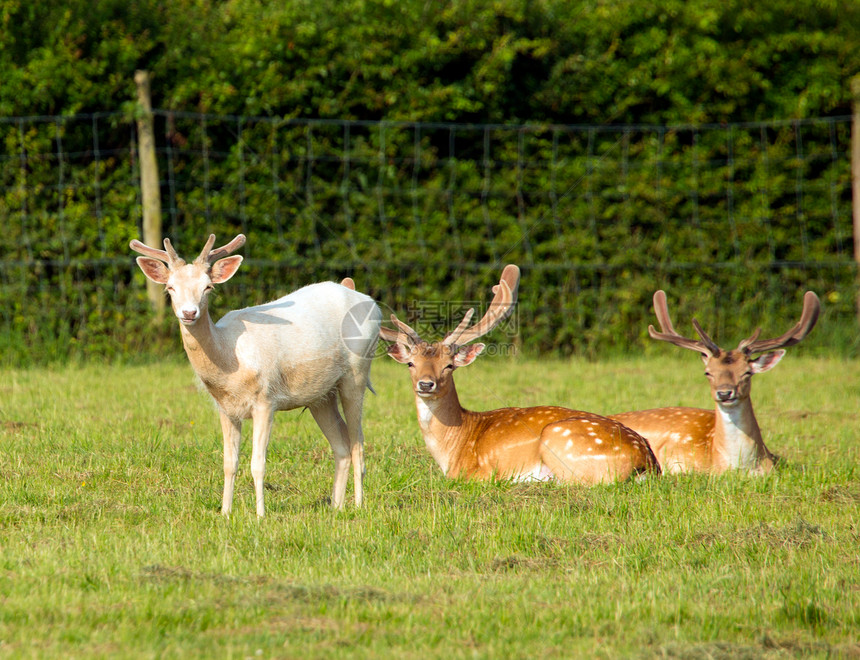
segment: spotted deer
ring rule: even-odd
[[[451,478],[531,480],[595,484],[624,479],[639,473],[660,473],[660,468],[646,440],[620,423],[602,416],[557,406],[541,406],[526,408],[504,408],[483,412],[468,411],[461,406],[453,378],[455,370],[471,364],[485,348],[484,344],[470,344],[502,322],[515,304],[519,281],[519,268],[509,264],[504,270],[499,283],[493,287],[495,296],[485,315],[477,324],[469,326],[474,310],[469,310],[456,329],[439,342],[427,343],[409,326],[392,314],[391,320],[397,329],[381,328],[381,338],[392,343],[387,352],[393,359],[408,366],[415,398],[419,426],[429,451],[446,476]]]
[[[653,296],[654,310],[660,325],[661,332],[649,325],[649,333],[652,338],[700,353],[715,404],[715,410],[681,407],[669,407],[609,415],[646,437],[666,473],[693,472],[721,473],[730,470],[740,470],[758,474],[770,472],[777,460],[764,443],[751,400],[751,379],[753,375],[771,370],[784,356],[784,348],[799,343],[815,326],[820,310],[820,301],[814,292],[806,291],[800,321],[791,329],[777,338],[761,340],[759,328],[733,350],[722,349],[708,336],[695,319],[691,322],[701,340],[683,337],[675,331],[669,315],[665,291],[659,290]]]
[[[208,298],[215,285],[224,283],[234,275],[242,262],[242,256],[227,256],[246,243],[241,234],[224,246],[213,250],[215,236],[211,234],[200,255],[189,264],[178,256],[169,239],[164,240],[164,250],[153,248],[133,239],[130,248],[146,256],[137,257],[137,263],[147,278],[165,285],[179,323],[182,342],[194,371],[217,404],[224,443],[224,486],[221,511],[225,516],[231,513],[243,421],[250,418],[253,423],[251,469],[255,490],[257,516],[264,516],[264,481],[266,456],[275,411],[307,407],[332,447],[336,463],[331,503],[334,508],[343,507],[350,463],[353,467],[356,506],[362,504],[364,467],[362,408],[365,389],[369,387],[369,369],[380,326],[381,313],[370,297],[356,292],[353,281],[348,278],[341,284],[326,282],[310,285],[267,304],[231,311],[214,324],[209,314]],[[345,421],[338,410],[338,399],[343,409]]]

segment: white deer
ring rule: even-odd
[[[167,238],[162,251],[132,239],[130,248],[146,256],[137,257],[137,263],[147,278],[165,285],[179,323],[184,348],[196,373],[218,406],[224,443],[224,486],[221,512],[227,516],[231,511],[238,463],[243,419],[253,419],[253,438],[251,468],[255,488],[257,516],[264,516],[264,480],[266,455],[275,411],[307,407],[330,444],[336,461],[331,505],[338,509],[343,507],[350,463],[354,466],[355,505],[362,505],[364,466],[362,411],[365,389],[369,387],[369,371],[380,325],[381,313],[371,298],[355,291],[351,280],[343,281],[347,286],[330,282],[312,284],[266,304],[228,312],[216,325],[210,318],[207,299],[215,284],[221,284],[235,275],[243,257],[228,255],[243,245],[246,238],[240,234],[226,245],[212,250],[216,236],[211,235],[199,256],[190,264],[179,257]],[[339,398],[346,423],[338,409]]]

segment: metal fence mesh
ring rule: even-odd
[[[210,231],[225,239],[240,231],[248,235],[244,276],[233,279],[216,305],[222,309],[265,301],[310,281],[354,275],[360,287],[391,308],[420,318],[420,302],[483,300],[504,263],[518,263],[523,270],[519,316],[523,343],[541,351],[588,352],[644,345],[652,291],[665,287],[681,320],[695,314],[718,334],[746,334],[752,325],[793,321],[804,289],[813,288],[823,297],[828,322],[854,332],[855,281],[850,196],[850,120],[846,117],[709,126],[525,126],[293,120],[155,112],[164,231],[183,252],[196,254]],[[149,349],[165,329],[152,331],[143,285],[126,244],[138,235],[141,214],[134,123],[119,113],[0,119],[0,208],[7,239],[0,250],[0,324],[8,341],[0,347],[6,362],[76,355],[116,356]]]

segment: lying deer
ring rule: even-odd
[[[653,298],[654,309],[662,332],[649,325],[649,333],[652,338],[701,353],[716,410],[681,407],[672,407],[624,413],[610,416],[646,437],[666,472],[698,471],[716,473],[737,469],[757,473],[769,473],[777,459],[765,446],[750,398],[752,376],[772,369],[785,354],[784,348],[798,343],[813,329],[819,315],[820,301],[811,290],[805,294],[801,319],[792,329],[775,339],[759,340],[760,328],[733,350],[722,350],[704,331],[694,318],[693,324],[701,340],[686,338],[676,333],[669,316],[665,292],[656,291]]]
[[[489,332],[505,318],[515,303],[520,269],[510,264],[504,270],[499,284],[493,287],[495,297],[482,320],[469,328],[474,310],[470,310],[458,327],[443,340],[432,344],[422,340],[412,328],[392,315],[391,320],[398,329],[381,328],[381,338],[394,343],[387,349],[390,357],[409,366],[415,397],[419,425],[429,451],[446,476],[480,479],[547,480],[593,484],[623,479],[637,473],[661,471],[646,440],[620,423],[595,414],[554,406],[523,408],[505,408],[484,412],[470,412],[461,406],[453,378],[455,369],[471,364],[484,349],[484,344],[468,344]]]
[[[253,419],[253,432],[251,470],[255,487],[257,516],[264,517],[264,480],[266,455],[275,411],[307,407],[332,447],[335,459],[335,472],[331,503],[334,508],[343,507],[350,463],[354,466],[355,505],[362,504],[364,467],[362,409],[365,390],[369,385],[369,370],[381,320],[380,310],[368,296],[354,291],[354,283],[347,277],[343,285],[327,282],[309,285],[270,303],[229,312],[215,325],[208,312],[208,297],[215,285],[228,281],[241,265],[242,256],[226,256],[243,245],[246,238],[240,234],[225,246],[212,250],[216,236],[211,235],[199,256],[190,264],[179,257],[167,238],[161,251],[133,239],[129,247],[144,255],[136,260],[147,278],[165,285],[180,326],[183,345],[193,368],[218,406],[224,442],[224,482],[222,514],[231,513],[243,420]],[[337,407],[339,398],[346,418],[345,423]]]

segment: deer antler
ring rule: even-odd
[[[712,340],[702,328],[695,317],[692,322],[692,323],[697,333],[701,338],[702,342],[705,346],[712,354],[713,356],[718,355],[721,351],[720,347]]]
[[[761,333],[761,328],[757,328],[751,336],[741,341],[738,345],[737,350],[741,351],[745,351],[749,345],[753,344],[757,340]]]
[[[212,247],[215,241],[215,234],[210,234],[206,244],[197,259],[195,259],[195,263],[207,263],[211,264],[235,251],[245,243],[246,238],[243,234],[239,234],[227,244],[213,250]]]
[[[172,268],[178,265],[184,265],[184,261],[177,254],[170,243],[169,239],[165,238],[164,241],[165,250],[150,247],[135,239],[130,241],[129,245],[131,249],[144,255],[150,257],[160,260],[166,263]]]
[[[455,330],[442,341],[442,345],[464,345],[486,334],[507,317],[516,302],[518,290],[520,271],[517,266],[512,264],[505,267],[498,285],[493,286],[495,296],[483,318],[475,326],[467,327],[475,310],[470,309]]]
[[[474,309],[469,309],[456,329],[443,340],[442,344],[448,346],[455,345],[463,345],[474,340],[490,331],[507,316],[516,301],[520,274],[519,268],[514,265],[507,265],[504,270],[499,283],[492,288],[495,296],[489,307],[487,312],[478,324],[469,328],[468,325],[474,313]],[[392,314],[390,318],[397,330],[380,326],[379,337],[385,341],[393,342],[397,341],[414,346],[423,341],[415,330]]]
[[[456,339],[464,332],[469,325],[474,314],[475,310],[471,307],[466,313],[461,321],[458,325],[443,341],[443,345],[450,345],[454,343]]]
[[[194,263],[212,263],[228,255],[240,247],[245,243],[246,238],[243,234],[239,234],[227,244],[219,248],[212,249],[216,238],[214,234],[210,234],[206,244]],[[168,264],[172,268],[183,265],[185,261],[178,256],[169,238],[164,238],[165,251],[150,247],[135,239],[129,243],[131,249],[147,256],[158,259]]]
[[[163,242],[164,242],[165,249],[169,257],[170,261],[168,262],[172,267],[175,265],[184,265],[185,261],[179,257],[177,253],[173,247],[169,238],[165,238]]]
[[[811,291],[807,291],[804,295],[803,307],[801,317],[797,324],[784,334],[774,339],[758,340],[760,328],[754,334],[740,343],[738,349],[750,354],[764,352],[797,344],[812,330],[816,323],[820,312],[820,301],[817,295]]]
[[[712,357],[720,353],[720,349],[702,329],[697,320],[693,320],[694,327],[702,339],[702,341],[684,337],[676,332],[671,321],[668,310],[666,295],[663,290],[658,290],[653,297],[654,311],[660,325],[661,332],[657,332],[653,325],[649,325],[648,329],[650,336],[654,339],[668,342],[680,347],[694,350]]]
[[[400,334],[398,330],[391,329],[384,326],[380,326],[379,332],[379,336],[383,341],[392,342],[397,341]]]
[[[379,335],[384,341],[396,341],[413,346],[423,341],[414,329],[398,319],[393,313],[390,317],[392,323],[394,323],[398,330],[387,328],[380,326]]]

